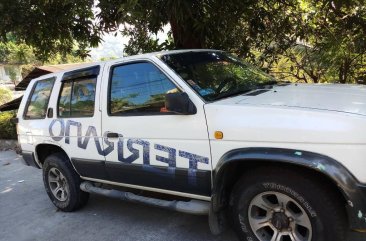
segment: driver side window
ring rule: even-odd
[[[165,105],[165,95],[169,93],[175,93],[179,92],[178,88],[155,66],[153,64],[146,62],[137,62],[139,63],[134,63],[123,65],[113,67],[109,91],[109,111],[110,115],[159,114],[163,114],[167,112]]]

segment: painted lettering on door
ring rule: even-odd
[[[82,132],[82,123],[71,120],[64,121],[63,119],[55,119],[50,124],[49,129],[49,133],[52,139],[59,142],[64,139],[65,144],[70,144],[70,136],[71,128],[76,128],[77,142],[77,148],[86,149],[89,144],[90,139],[93,139],[96,148],[100,156],[106,156],[113,152],[117,146],[117,151],[118,161],[128,164],[131,164],[142,156],[143,164],[148,171],[159,172],[159,170],[154,168],[150,165],[150,159],[151,148],[167,153],[167,157],[156,155],[155,161],[166,163],[168,166],[168,174],[175,174],[176,162],[177,156],[182,157],[188,161],[188,171],[189,183],[194,185],[196,181],[196,174],[198,167],[198,163],[209,164],[209,158],[202,156],[183,150],[177,150],[174,148],[159,144],[155,144],[152,146],[149,141],[140,139],[126,139],[121,135],[119,134],[115,142],[107,138],[108,130],[103,135],[104,149],[98,138],[97,129],[93,126],[88,126],[88,127],[84,136]],[[125,144],[130,153],[128,156],[124,151]],[[138,145],[143,148],[138,149],[134,147]],[[58,129],[57,133],[53,132]]]

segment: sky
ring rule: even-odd
[[[123,53],[124,47],[129,41],[129,37],[122,36],[120,32],[124,26],[120,24],[118,31],[109,33],[102,36],[102,41],[97,48],[90,48],[90,55],[92,61],[100,61],[102,57],[106,59],[111,58],[116,58],[123,57]],[[164,42],[167,38],[167,34],[170,29],[170,25],[163,26],[163,31],[159,31],[155,37],[159,39],[159,43]],[[94,0],[94,4],[93,11],[96,16],[101,11],[98,7],[99,0]]]
[[[100,61],[101,58],[114,58],[123,57],[124,44],[125,45],[128,43],[129,37],[123,37],[119,31],[118,32],[114,32],[108,34],[104,34],[102,38],[102,42],[100,43],[98,47],[90,49],[90,54],[92,61]],[[158,32],[157,37],[159,39],[159,43],[160,43],[164,42],[167,38],[167,33],[170,29],[170,25],[166,25],[163,29],[163,31]],[[116,37],[115,35],[117,33]]]
[[[124,37],[118,32],[116,37],[115,33],[105,34],[103,35],[102,40],[98,47],[90,49],[90,55],[92,60],[95,61],[100,61],[101,58],[121,57],[123,56],[123,52],[124,46],[128,42],[129,38],[125,37]]]

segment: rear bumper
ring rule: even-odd
[[[32,152],[22,151],[21,156],[22,154],[23,160],[22,159],[23,164],[24,164],[28,166],[32,166],[37,168],[41,168],[40,167],[36,161],[34,155],[34,153]]]

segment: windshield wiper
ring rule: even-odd
[[[230,92],[225,92],[221,93],[217,96],[216,97],[214,100],[214,101],[225,98],[230,97],[236,96],[242,94],[249,92],[253,90],[255,90],[255,88],[251,89],[239,90],[238,91]]]
[[[256,84],[254,88],[249,88],[247,89],[230,92],[224,92],[217,95],[213,100],[214,101],[219,100],[225,98],[231,97],[247,93],[248,92],[259,89],[263,89],[265,86],[267,90],[268,89],[273,88],[274,85],[287,85],[292,83],[288,81],[280,81],[273,80],[265,82],[257,84]]]
[[[261,88],[266,87],[273,88],[274,85],[282,85],[287,84],[285,85],[292,83],[288,81],[282,81],[272,80],[270,81],[269,81],[257,84],[257,88]]]

